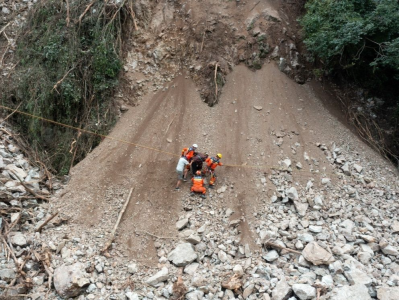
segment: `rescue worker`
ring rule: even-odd
[[[191,195],[193,195],[196,193],[194,192],[201,193],[201,198],[205,199],[206,197],[206,189],[204,186],[204,180],[201,175],[201,171],[197,171],[195,175],[191,180],[193,184],[191,188]]]
[[[201,171],[202,173],[203,162],[208,158],[208,154],[207,153],[203,154],[204,153],[199,153],[193,157],[191,162],[191,166],[192,174],[195,175],[197,171]]]
[[[183,181],[187,181],[187,176],[188,170],[190,170],[191,162],[192,158],[197,154],[197,150],[198,146],[197,144],[193,144],[191,147],[182,149],[182,157],[185,157],[186,159],[190,164],[189,166],[188,164],[184,170],[183,179]]]
[[[214,184],[215,184],[216,178],[215,170],[217,166],[223,166],[223,165],[220,161],[221,157],[222,159],[222,154],[219,153],[215,156],[217,157],[213,157],[207,158],[205,162],[206,162],[207,166],[206,172],[209,172],[211,176],[210,175],[209,187],[212,188],[213,188]]]
[[[176,170],[178,176],[178,180],[176,185],[175,190],[179,190],[180,188],[181,181],[183,180],[183,175],[186,170],[186,166],[188,166],[190,165],[185,156],[184,156],[180,158],[177,165]]]

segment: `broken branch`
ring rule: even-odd
[[[48,224],[51,220],[57,216],[59,212],[57,211],[56,213],[51,216],[43,223],[35,229],[35,232],[40,232],[43,227]]]
[[[102,253],[106,252],[111,245],[115,237],[115,234],[121,219],[126,209],[131,197],[134,188],[131,188],[127,199],[122,209],[119,214],[117,221],[109,238],[104,247],[101,251]]]
[[[279,249],[294,253],[301,255],[302,253],[298,251],[284,247],[272,242],[273,241],[268,240],[268,242],[267,240],[265,244],[266,248],[268,246]]]

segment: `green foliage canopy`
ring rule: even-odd
[[[102,134],[107,133],[115,120],[115,115],[112,105],[111,97],[118,82],[118,77],[122,66],[120,58],[122,26],[128,15],[123,6],[107,5],[107,1],[99,1],[79,0],[67,2],[56,0],[46,0],[37,4],[31,12],[17,44],[17,58],[19,62],[12,80],[6,104],[20,105],[20,109],[28,113],[69,125],[86,129]],[[21,126],[21,131],[27,134],[32,146],[42,153],[47,152],[50,159],[46,161],[54,170],[64,174],[68,172],[73,160],[79,161],[100,141],[97,136],[78,135],[75,131],[21,115],[15,115],[15,121]],[[78,144],[71,148],[78,139]]]
[[[392,83],[392,79],[399,81],[399,2],[395,0],[310,0],[305,5],[306,13],[300,22],[303,27],[305,37],[304,41],[309,51],[318,56],[330,70],[347,70],[358,81],[378,90],[385,84]]]

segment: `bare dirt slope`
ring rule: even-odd
[[[134,192],[119,229],[115,248],[135,259],[156,262],[156,251],[152,241],[143,231],[159,236],[176,237],[175,223],[183,209],[189,209],[190,203],[198,203],[201,198],[188,196],[190,183],[185,183],[180,192],[173,191],[176,180],[175,169],[181,148],[197,142],[201,151],[207,151],[212,155],[221,151],[226,166],[218,169],[219,177],[218,187],[226,186],[227,190],[222,197],[215,197],[216,191],[210,191],[208,199],[204,201],[204,205],[211,202],[221,207],[231,207],[243,218],[241,240],[256,249],[250,220],[259,207],[267,204],[275,188],[271,185],[260,185],[260,177],[272,172],[273,167],[279,168],[279,161],[290,157],[294,165],[299,161],[303,166],[303,170],[293,170],[294,181],[303,183],[311,178],[320,179],[322,174],[335,180],[322,152],[315,146],[316,142],[328,143],[346,138],[363,147],[361,142],[325,110],[308,85],[298,85],[278,70],[273,61],[257,72],[253,72],[240,65],[229,75],[220,104],[212,108],[201,102],[193,82],[182,74],[169,84],[166,91],[146,96],[139,106],[131,108],[120,120],[110,135],[111,138],[126,141],[106,140],[83,161],[74,168],[71,180],[63,196],[58,202],[62,212],[72,217],[71,232],[86,232],[88,236],[98,238],[98,243],[104,243],[106,237],[103,233],[110,232],[130,188],[134,187]],[[366,149],[369,156],[376,157],[374,153]],[[154,149],[141,147],[133,144],[145,145]],[[253,106],[262,106],[260,112]],[[307,154],[311,159],[304,161]],[[311,173],[312,169],[321,173]]]

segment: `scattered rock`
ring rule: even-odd
[[[168,268],[164,267],[160,271],[146,280],[146,283],[150,285],[155,287],[156,286],[160,283],[167,280],[168,278]]]
[[[172,261],[173,264],[179,267],[183,267],[197,259],[197,255],[193,248],[192,244],[188,243],[182,243],[184,244],[179,244],[174,250],[170,252],[168,256],[168,260]]]

